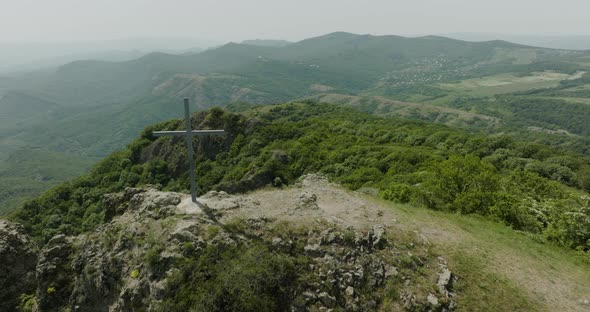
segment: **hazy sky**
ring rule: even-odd
[[[238,41],[243,39],[266,38],[297,40],[336,31],[378,34],[423,34],[461,32],[486,32],[520,34],[590,34],[590,0],[354,0],[241,0],[24,0],[0,0],[0,42],[13,41],[64,41],[117,39],[133,37],[188,37]]]

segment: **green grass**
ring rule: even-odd
[[[509,73],[470,79],[464,80],[457,83],[450,83],[438,84],[442,87],[448,90],[460,92],[470,96],[482,97],[530,90],[535,89],[544,89],[559,86],[560,81],[573,77],[573,75],[564,74],[552,72],[547,72],[541,73],[537,72],[526,76],[519,76]]]
[[[542,311],[541,305],[537,303],[511,281],[487,268],[488,262],[479,255],[474,255],[459,251],[454,251],[450,253],[451,263],[451,269],[459,275],[458,280],[455,286],[455,290],[459,293],[458,300],[460,305],[457,311]]]
[[[434,243],[434,253],[449,255],[449,268],[459,277],[455,288],[458,293],[459,311],[546,311],[582,309],[576,302],[585,296],[590,288],[590,261],[575,252],[543,242],[539,238],[518,232],[501,224],[488,221],[476,216],[465,216],[429,210],[423,208],[385,203],[391,206],[398,218],[400,227],[405,230],[415,230],[425,233],[433,233],[427,237]]]

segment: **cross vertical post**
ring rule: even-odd
[[[185,97],[184,100],[185,122],[186,128],[186,142],[188,150],[189,171],[190,179],[190,185],[191,195],[192,201],[196,203],[196,191],[195,172],[194,174],[195,168],[193,150],[192,141],[192,137],[190,134],[192,130],[191,127],[189,107],[189,99]]]
[[[155,131],[152,133],[156,136],[163,136],[167,135],[174,136],[184,136],[186,139],[186,143],[188,151],[189,172],[190,180],[191,198],[193,203],[199,204],[196,197],[195,167],[194,160],[194,155],[192,141],[192,136],[200,136],[222,134],[224,133],[224,130],[192,130],[191,126],[189,104],[189,98],[184,98],[185,123],[186,131]]]

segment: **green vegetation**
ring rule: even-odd
[[[348,188],[374,187],[380,189],[382,198],[399,202],[408,202],[438,210],[480,215],[584,253],[590,249],[590,159],[578,154],[559,151],[543,145],[518,142],[507,136],[481,137],[442,126],[389,118],[380,118],[336,106],[308,102],[255,108],[242,115],[228,113],[218,109],[195,115],[192,122],[205,128],[224,127],[229,134],[224,138],[205,138],[195,144],[198,157],[197,173],[200,193],[213,189],[244,191],[270,184],[279,178],[282,183],[293,183],[302,174],[321,171]],[[178,119],[146,128],[140,138],[123,151],[115,153],[100,162],[88,175],[54,188],[38,198],[27,203],[12,216],[24,225],[36,239],[45,240],[58,233],[74,234],[91,229],[108,220],[113,215],[103,207],[102,194],[121,190],[125,187],[146,184],[161,184],[165,190],[187,190],[186,153],[182,139],[156,138],[151,135],[151,130],[180,128],[182,123]]]
[[[473,255],[457,252],[451,256],[454,264],[454,268],[457,272],[461,272],[461,279],[455,287],[456,291],[460,293],[463,306],[458,309],[460,311],[542,311],[541,306],[530,298],[512,281],[486,269],[487,265],[485,258],[483,259],[478,255]]]
[[[236,102],[263,104],[278,103],[330,93],[347,96],[376,97],[413,102],[417,105],[396,112],[375,110],[371,101],[350,106],[377,114],[394,115],[465,127],[471,130],[513,134],[531,141],[558,145],[566,149],[588,154],[590,143],[585,125],[580,121],[589,107],[553,98],[588,98],[589,74],[578,77],[588,70],[588,52],[554,50],[528,47],[500,41],[473,43],[439,37],[406,38],[394,36],[376,36],[334,33],[290,44],[230,44],[197,54],[173,55],[154,53],[135,60],[117,63],[93,61],[81,61],[62,66],[54,72],[42,72],[0,80],[0,131],[0,167],[18,148],[35,146],[50,152],[64,153],[81,161],[65,162],[72,172],[82,173],[89,165],[80,162],[101,158],[127,145],[145,125],[177,117],[180,112],[173,104],[181,97],[189,96],[199,109]],[[0,213],[11,209],[25,198],[33,196],[53,184],[30,182],[30,176],[17,174],[1,175],[0,186],[9,185],[8,195],[2,194]],[[549,132],[565,128],[575,135]],[[538,108],[534,96],[547,98]],[[55,177],[56,182],[66,181],[71,175]],[[496,101],[494,96],[507,93],[504,99]],[[569,125],[569,117],[575,117],[576,125]],[[37,155],[36,164],[44,159],[44,155]],[[544,109],[549,109],[550,117],[543,115]],[[45,162],[49,168],[57,162]],[[494,122],[487,122],[491,116],[495,117]],[[431,105],[422,109],[421,104]]]
[[[134,279],[139,277],[139,272],[136,268],[135,270],[132,270],[130,274],[130,277],[133,278],[134,278]]]
[[[7,213],[22,205],[25,201],[30,199],[32,194],[40,193],[50,187],[56,185],[65,180],[72,179],[81,175],[92,165],[93,160],[40,149],[20,149],[13,152],[7,160],[0,163],[0,207],[0,215]]]
[[[370,257],[361,254],[354,265],[345,260],[333,261],[321,261],[317,257],[304,252],[304,246],[326,230],[327,224],[304,226],[283,222],[276,223],[262,231],[249,226],[242,220],[236,220],[220,227],[212,225],[206,230],[214,235],[208,238],[209,244],[199,248],[189,245],[185,246],[182,258],[173,265],[177,269],[167,280],[167,287],[170,295],[154,308],[158,311],[284,311],[290,306],[305,306],[308,300],[305,293],[311,288],[334,295],[335,310],[340,310],[344,304],[336,303],[345,301],[342,295],[341,282],[327,282],[321,274],[331,275],[335,276],[362,266],[365,272],[371,270],[371,261],[367,258],[378,259],[385,259],[385,263],[393,265],[399,269],[399,277],[390,278],[387,285],[371,282],[370,277],[360,277],[355,284],[354,289],[355,296],[363,303],[374,298],[379,305],[382,298],[399,306],[399,290],[404,288],[402,275],[420,283],[407,287],[419,291],[433,288],[431,277],[435,275],[436,266],[428,266],[425,262],[435,264],[435,257],[426,248],[412,244],[413,237],[404,236],[394,237],[388,235],[386,239],[391,245],[385,242],[375,249]],[[331,244],[335,253],[327,253],[337,257],[345,251],[349,252],[356,249],[354,239]],[[290,248],[277,248],[273,240],[289,241]],[[354,237],[361,233],[330,226],[335,232],[346,231]],[[230,244],[224,243],[228,236],[233,238]],[[391,248],[399,252],[392,255]],[[237,237],[248,237],[248,240],[242,240]],[[215,237],[220,232],[224,238]]]
[[[20,305],[19,307],[20,311],[25,312],[32,312],[36,310],[36,300],[35,295],[26,295],[22,294],[20,298]]]
[[[589,262],[574,251],[568,251],[548,243],[535,235],[525,232],[515,231],[504,225],[487,220],[480,216],[474,215],[467,216],[402,204],[389,204],[396,213],[401,232],[414,231],[425,233],[432,244],[432,252],[443,254],[449,261],[450,270],[457,274],[458,279],[453,288],[458,292],[459,311],[521,311],[574,310],[579,308],[575,299],[586,296],[590,278]],[[556,285],[568,285],[562,289]],[[545,305],[552,301],[550,309]]]
[[[303,265],[296,266],[297,257],[278,254],[271,252],[262,244],[258,243],[253,246],[236,246],[208,245],[206,249],[195,258],[185,258],[178,272],[171,277],[169,282],[174,290],[172,297],[165,300],[159,308],[164,311],[284,311],[293,300],[294,290],[297,286],[297,278]]]
[[[555,72],[550,72],[545,71],[541,72],[532,72],[524,76],[520,76],[513,73],[502,74],[482,77],[469,79],[454,83],[441,84],[440,86],[452,92],[458,92],[463,93],[468,96],[482,97],[515,92],[551,88],[559,86],[561,81],[571,79],[580,78],[580,73],[571,75]]]

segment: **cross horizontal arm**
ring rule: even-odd
[[[152,133],[156,136],[182,136],[189,135],[193,136],[194,135],[201,136],[208,135],[223,134],[225,130],[193,130],[189,132],[185,131],[155,131]]]

